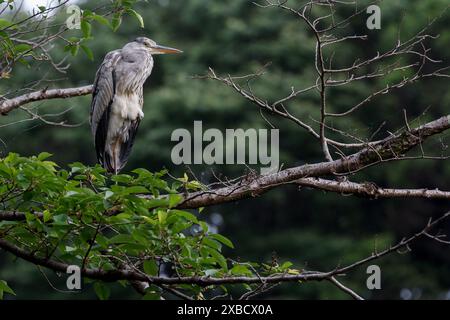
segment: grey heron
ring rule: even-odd
[[[93,86],[93,94],[90,113],[90,123],[95,142],[95,147],[98,161],[108,172],[117,174],[127,163],[140,122],[144,116],[143,110],[143,85],[152,72],[154,62],[152,55],[174,53],[180,53],[180,50],[159,45],[154,41],[145,37],[139,37],[135,40],[126,44],[123,48],[107,53],[97,72]]]

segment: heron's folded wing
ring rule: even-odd
[[[94,83],[93,88],[92,100],[90,114],[90,122],[93,135],[96,135],[97,128],[100,122],[112,101],[115,94],[115,69],[121,57],[121,50],[116,50],[108,53],[105,57],[103,62],[97,72]]]
[[[121,50],[115,50],[106,55],[102,64],[97,72],[93,88],[93,94],[90,113],[90,120],[91,130],[95,140],[95,146],[98,160],[103,165],[105,161],[105,144],[107,136],[109,121],[110,108],[113,101],[116,89],[115,70],[121,58]]]

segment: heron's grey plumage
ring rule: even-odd
[[[109,52],[97,72],[94,84],[90,116],[91,129],[95,139],[95,144],[98,161],[110,172],[116,173],[124,167],[128,159],[139,124],[144,115],[142,110],[143,104],[143,86],[146,80],[150,76],[153,66],[152,54],[158,54],[155,48],[177,50],[170,48],[157,46],[155,42],[147,38],[139,38],[127,44],[121,49]]]

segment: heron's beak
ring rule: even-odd
[[[180,53],[184,52],[178,49],[164,46],[158,45],[156,45],[152,47],[152,51],[155,53],[160,54],[174,54]]]

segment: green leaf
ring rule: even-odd
[[[218,234],[211,234],[209,237],[214,239],[231,248],[235,248],[234,247],[233,243],[229,239],[222,235]]]
[[[65,214],[60,214],[58,215],[54,215],[53,218],[53,223],[54,225],[67,226],[68,224],[68,216]]]
[[[228,270],[226,259],[225,260],[224,256],[214,249],[210,248],[208,248],[208,251],[210,254],[214,259],[220,266],[220,267],[226,271]]]
[[[207,223],[203,221],[199,221],[199,224],[203,232],[206,233],[208,232],[209,228]]]
[[[102,16],[101,15],[93,14],[92,17],[93,19],[102,24],[106,26],[111,27],[111,25],[109,21],[109,20]]]
[[[193,180],[186,183],[186,188],[187,188],[191,190],[196,190],[203,189],[204,187],[199,181]]]
[[[100,282],[96,282],[94,285],[94,290],[97,296],[100,300],[108,300],[110,295],[110,289],[104,283]]]
[[[1,31],[0,29],[0,36],[6,40],[7,38],[9,41],[9,37],[7,33],[8,32]]]
[[[111,26],[113,31],[116,32],[120,26],[122,22],[122,16],[115,14],[111,21]]]
[[[44,223],[48,222],[51,219],[52,215],[50,212],[51,211],[45,210],[43,213],[43,217]]]
[[[172,208],[179,204],[182,201],[183,197],[181,195],[177,194],[170,194],[169,197],[169,208]]]
[[[6,293],[8,293],[14,295],[16,295],[14,291],[9,287],[6,281],[2,280],[0,280],[0,300],[4,299],[3,298],[3,294]]]
[[[11,21],[4,19],[0,19],[0,28],[3,29],[9,27],[12,23]]]
[[[147,292],[143,297],[142,299],[145,300],[160,300],[160,296],[157,292],[151,291],[152,292]]]
[[[178,178],[178,180],[184,183],[188,182],[189,178],[187,174],[185,172],[182,178]]]
[[[146,208],[149,209],[160,207],[162,207],[167,206],[168,202],[167,199],[151,199],[147,201],[146,202]]]
[[[153,260],[146,260],[143,265],[144,271],[147,274],[152,276],[156,276],[158,273],[159,267],[158,269],[157,263]]]
[[[131,186],[133,187],[129,187],[123,192],[126,194],[136,194],[145,193],[149,193],[149,190],[146,188],[142,186]]]
[[[113,175],[115,176],[111,177],[111,180],[115,182],[126,183],[130,183],[130,182],[133,178],[129,175],[124,174],[121,174],[117,175]]]
[[[128,13],[134,16],[139,22],[141,28],[144,28],[144,21],[142,17],[139,13],[132,9],[127,9],[127,13]]]
[[[73,45],[72,47],[71,45],[70,51],[72,55],[72,56],[76,56],[78,53],[79,49],[79,45]]]
[[[92,50],[88,47],[85,45],[80,45],[81,48],[88,58],[88,59],[92,61],[94,60],[94,56]]]
[[[196,216],[191,213],[187,212],[188,211],[176,210],[171,210],[170,212],[175,214],[180,217],[182,217],[191,222],[198,224],[198,220]]]
[[[131,8],[133,4],[136,0],[121,0],[121,3],[123,7],[127,8]],[[145,1],[147,0],[143,0]]]
[[[208,269],[204,271],[205,276],[212,277],[214,276],[222,270],[219,269]]]
[[[236,264],[238,265],[234,265],[232,269],[230,271],[231,274],[236,275],[251,275],[252,273],[248,268],[247,266],[240,264]]]
[[[38,160],[41,161],[45,160],[52,156],[52,154],[47,152],[41,152],[37,157]]]
[[[91,30],[92,28],[90,23],[85,20],[82,20],[81,23],[81,28],[83,35],[84,38],[89,38],[91,35]]]
[[[88,18],[92,18],[94,14],[93,12],[87,9],[85,10],[83,10],[83,18],[88,19]]]
[[[207,237],[204,237],[202,241],[203,244],[217,250],[219,250],[221,249],[221,245],[218,242]]]
[[[22,53],[28,51],[32,49],[32,46],[28,44],[19,44],[14,47],[14,51],[17,53]]]
[[[109,190],[108,189],[105,193],[104,199],[106,200],[107,199],[114,195],[115,194],[111,191]]]
[[[133,244],[136,242],[130,235],[126,234],[119,234],[109,239],[109,243],[112,244],[130,243]]]
[[[167,211],[159,210],[158,211],[158,219],[160,223],[160,224],[164,224],[166,222],[167,216]]]

